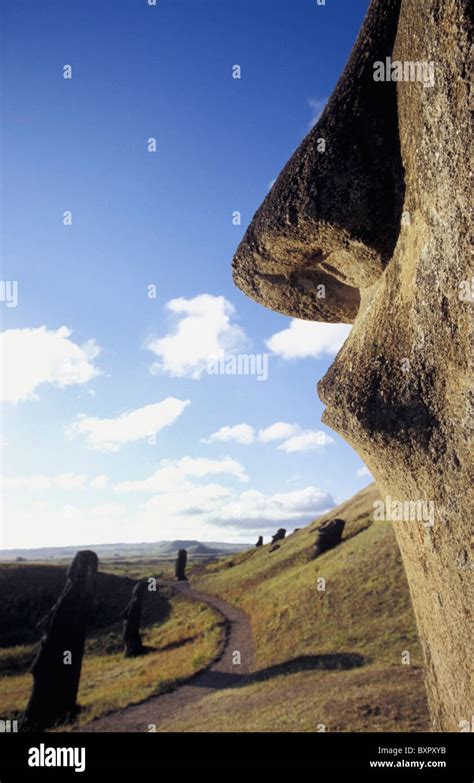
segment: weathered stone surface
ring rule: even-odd
[[[258,541],[257,539],[256,547],[258,548],[262,546],[263,546],[263,536],[259,536]]]
[[[397,127],[396,84],[386,84],[383,89],[373,81],[370,64],[392,50],[397,28],[399,0],[373,4],[347,66],[319,122],[302,143],[282,172],[254,218],[236,254],[233,265],[234,281],[245,293],[274,310],[300,318],[333,322],[352,322],[358,313],[361,287],[365,288],[377,280],[392,254],[397,239],[404,194],[403,170]],[[317,296],[317,285],[325,285],[325,299]],[[325,152],[318,150],[318,139],[325,139]]]
[[[345,521],[337,517],[336,519],[325,522],[318,528],[316,540],[314,546],[313,556],[316,557],[325,552],[331,549],[335,546],[340,543],[345,524]]]
[[[97,556],[93,551],[84,550],[76,554],[68,572],[66,584],[60,596],[50,611],[37,625],[43,632],[40,648],[31,669],[34,680],[32,693],[21,723],[21,731],[40,731],[73,717],[77,710],[76,701],[79,685],[88,619],[92,605],[98,562]]]
[[[140,634],[140,625],[143,603],[147,588],[147,582],[144,580],[139,582],[134,586],[131,599],[124,611],[122,615],[125,621],[123,629],[124,657],[134,657],[143,653],[143,646]]]
[[[185,581],[187,578],[185,574],[186,567],[187,561],[187,550],[181,548],[178,552],[175,568],[175,574],[177,581]]]
[[[469,371],[472,295],[468,293],[472,272],[468,264],[469,164],[468,63],[470,35],[467,0],[372,0],[365,23],[345,70],[321,118],[288,163],[248,229],[234,260],[234,280],[243,291],[272,309],[310,320],[355,322],[351,333],[317,390],[327,408],[323,419],[356,449],[376,479],[383,497],[434,503],[434,526],[410,520],[394,522],[408,580],[425,660],[426,681],[434,729],[456,731],[472,712],[469,699],[468,572],[466,552],[471,511],[469,484]],[[434,86],[425,86],[422,81],[373,82],[373,64],[388,57],[405,62],[434,63]],[[325,299],[316,299],[315,288],[329,278]],[[327,153],[317,153],[317,138],[326,137]]]
[[[279,528],[276,533],[272,536],[272,542],[270,543],[274,544],[276,542],[284,539],[286,535],[286,529],[282,528]]]

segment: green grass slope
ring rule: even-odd
[[[372,522],[373,501],[378,498],[377,486],[371,485],[353,498],[284,540],[278,550],[271,553],[269,544],[195,569],[191,583],[199,589],[222,597],[245,611],[251,618],[256,647],[254,674],[235,689],[223,691],[200,702],[199,709],[190,706],[173,725],[174,730],[286,731],[290,730],[387,731],[424,730],[428,729],[428,715],[421,670],[421,657],[406,579],[392,527],[389,523]],[[338,516],[346,521],[342,544],[314,559],[310,559],[317,528],[323,521]],[[410,654],[410,665],[401,663],[404,651]]]

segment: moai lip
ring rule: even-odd
[[[234,282],[248,295],[265,306],[291,316],[316,321],[354,323],[350,335],[317,389],[326,409],[323,419],[356,449],[376,479],[383,497],[434,503],[435,517],[432,527],[397,520],[394,525],[406,571],[425,662],[426,684],[434,729],[456,732],[471,713],[469,698],[468,565],[464,560],[470,515],[469,464],[471,301],[462,294],[473,274],[468,264],[470,190],[468,176],[470,26],[467,0],[373,0],[344,71],[318,123],[295,152],[254,217],[232,262]],[[397,78],[380,79],[380,63],[401,63]],[[325,297],[317,296],[321,283],[325,288]],[[431,77],[416,79],[417,72]]]

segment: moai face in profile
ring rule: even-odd
[[[467,606],[469,562],[467,548],[470,501],[468,467],[470,323],[473,297],[472,274],[468,266],[469,162],[468,68],[469,36],[467,0],[373,0],[346,67],[320,119],[291,158],[252,221],[234,259],[234,281],[247,294],[266,306],[293,317],[317,321],[353,323],[352,332],[317,389],[326,408],[322,420],[341,434],[359,453],[377,480],[382,495],[414,503],[431,503],[434,509],[433,525],[407,518],[394,523],[408,580],[425,662],[426,681],[433,725],[438,730],[456,731],[470,713]]]

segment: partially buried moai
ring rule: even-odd
[[[38,624],[43,633],[39,650],[31,669],[34,680],[32,693],[21,723],[21,731],[41,731],[74,717],[77,711],[76,699],[78,691],[88,622],[93,602],[98,561],[97,555],[91,551],[86,550],[77,553],[69,569],[65,586],[60,596],[50,611]]]
[[[282,528],[279,528],[276,533],[272,536],[272,544],[276,543],[276,542],[284,539],[286,535],[286,529]]]
[[[144,598],[146,594],[147,582],[143,580],[139,582],[134,586],[131,599],[124,611],[122,615],[124,622],[123,631],[124,653],[124,657],[134,657],[142,654],[144,650],[140,634],[140,624]]]
[[[341,541],[343,532],[345,525],[345,521],[337,517],[336,519],[330,520],[324,523],[318,528],[316,540],[314,546],[313,556],[316,557],[338,545]]]
[[[259,536],[259,537],[256,544],[256,548],[263,546],[263,536]]]
[[[178,552],[175,569],[175,573],[177,581],[186,581],[187,579],[185,573],[187,561],[187,551],[184,549],[180,549]]]

